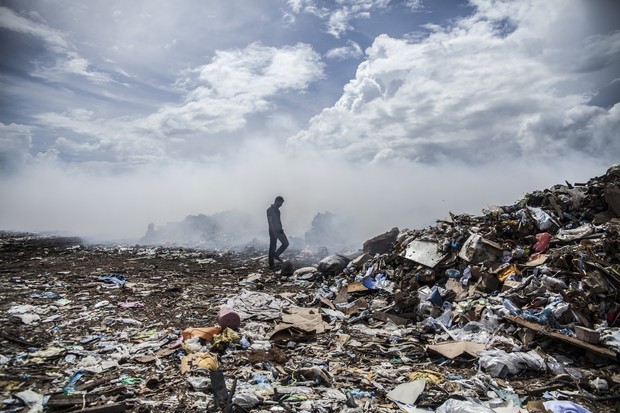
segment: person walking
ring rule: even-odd
[[[269,268],[273,269],[275,260],[282,262],[280,255],[286,250],[289,245],[289,242],[284,232],[281,221],[280,214],[280,208],[284,202],[283,196],[277,196],[274,201],[274,202],[267,210],[267,217],[269,229],[269,236],[270,240],[268,260]],[[279,239],[281,245],[276,251],[276,246]]]

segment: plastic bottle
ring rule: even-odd
[[[510,314],[515,315],[520,315],[522,314],[522,310],[515,305],[513,302],[506,298],[503,302],[504,307],[508,310]]]
[[[469,281],[470,280],[472,276],[471,271],[471,266],[468,265],[464,270],[463,275],[462,279],[461,277],[461,282],[463,286],[467,286]]]
[[[452,278],[459,279],[461,276],[461,274],[459,270],[452,268],[445,270],[445,276],[449,277],[447,278]]]
[[[553,277],[545,275],[542,275],[540,279],[543,285],[547,287],[548,289],[556,291],[562,290],[566,290],[568,288],[564,281],[560,279]]]

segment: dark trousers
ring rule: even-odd
[[[270,267],[274,266],[274,261],[275,257],[279,257],[286,249],[289,245],[289,242],[284,232],[282,231],[277,232],[273,231],[269,231],[270,242],[269,247],[269,254],[268,258]],[[276,251],[276,246],[278,239],[281,243],[280,247]]]

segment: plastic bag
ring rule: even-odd
[[[592,413],[592,412],[577,404],[569,401],[552,400],[554,401],[547,401],[543,403],[544,407],[548,410],[554,413]]]
[[[565,366],[553,357],[549,356],[547,360],[547,366],[549,370],[550,371],[554,374],[557,375],[564,374],[566,371]]]
[[[534,251],[541,253],[545,251],[549,245],[551,238],[551,234],[547,233],[549,232],[545,232],[543,233],[539,233],[535,236],[537,241],[535,245],[533,247]]]
[[[448,399],[445,403],[440,406],[434,413],[495,413],[494,410],[482,405],[469,400],[464,400]]]
[[[448,328],[452,327],[453,312],[450,306],[449,308],[445,309],[444,313],[436,320],[441,323]],[[450,304],[448,303],[443,303],[446,304]]]
[[[579,227],[571,229],[560,229],[554,238],[563,242],[567,242],[585,237],[590,234],[594,233],[594,227],[590,224],[585,224]]]
[[[234,404],[243,408],[247,410],[252,409],[259,405],[261,401],[255,394],[248,392],[240,394],[235,394],[233,398],[233,402]]]
[[[367,276],[362,279],[362,282],[365,287],[371,290],[375,290],[379,289],[387,291],[391,293],[394,290],[395,284],[387,279],[387,276],[383,274],[377,274],[374,278],[371,276]]]
[[[544,231],[550,228],[554,223],[552,217],[540,208],[531,207],[527,207],[528,210],[533,217],[536,221],[539,229]]]
[[[317,270],[322,273],[339,273],[345,269],[350,261],[347,257],[340,255],[331,255],[324,258],[319,262],[317,266]]]
[[[491,375],[495,377],[505,378],[510,374],[514,375],[527,369],[531,369],[539,371],[546,371],[546,366],[545,362],[539,354],[534,351],[530,351],[526,353],[521,352],[507,353],[502,350],[492,349],[478,352],[480,358],[479,360],[481,368]]]

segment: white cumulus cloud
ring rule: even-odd
[[[363,52],[359,44],[349,39],[346,46],[330,49],[325,55],[326,57],[331,59],[342,60],[351,58],[355,59],[363,56]]]
[[[359,65],[356,75],[344,88],[342,96],[334,106],[325,109],[312,119],[308,128],[289,140],[293,147],[306,144],[341,153],[353,159],[385,159],[390,156],[421,161],[460,159],[479,162],[500,156],[553,156],[574,151],[616,159],[620,153],[620,119],[617,106],[610,110],[587,105],[593,93],[594,76],[588,77],[584,67],[593,73],[617,63],[620,50],[616,33],[605,35],[589,35],[587,23],[574,10],[564,11],[560,4],[479,0],[477,13],[457,21],[451,27],[437,27],[424,39],[415,42],[380,35],[367,50],[367,60]],[[567,30],[570,25],[580,34],[578,46],[565,48],[565,39],[552,29]],[[581,59],[574,59],[585,47],[587,51]]]
[[[139,117],[107,119],[97,118],[93,112],[83,109],[74,109],[62,112],[48,112],[37,115],[36,118],[41,126],[69,130],[89,140],[86,145],[71,143],[71,139],[65,137],[57,143],[57,149],[69,149],[73,152],[83,151],[83,155],[98,152],[98,157],[121,161],[158,159],[175,156],[175,151],[167,151],[170,144],[182,145],[199,136],[206,136],[237,131],[246,126],[248,116],[276,109],[274,100],[278,95],[292,90],[302,91],[323,75],[323,64],[320,57],[309,45],[301,44],[279,48],[253,43],[243,49],[224,50],[218,51],[209,63],[185,72],[186,77],[176,82],[186,88],[181,103],[167,103],[155,112]]]

